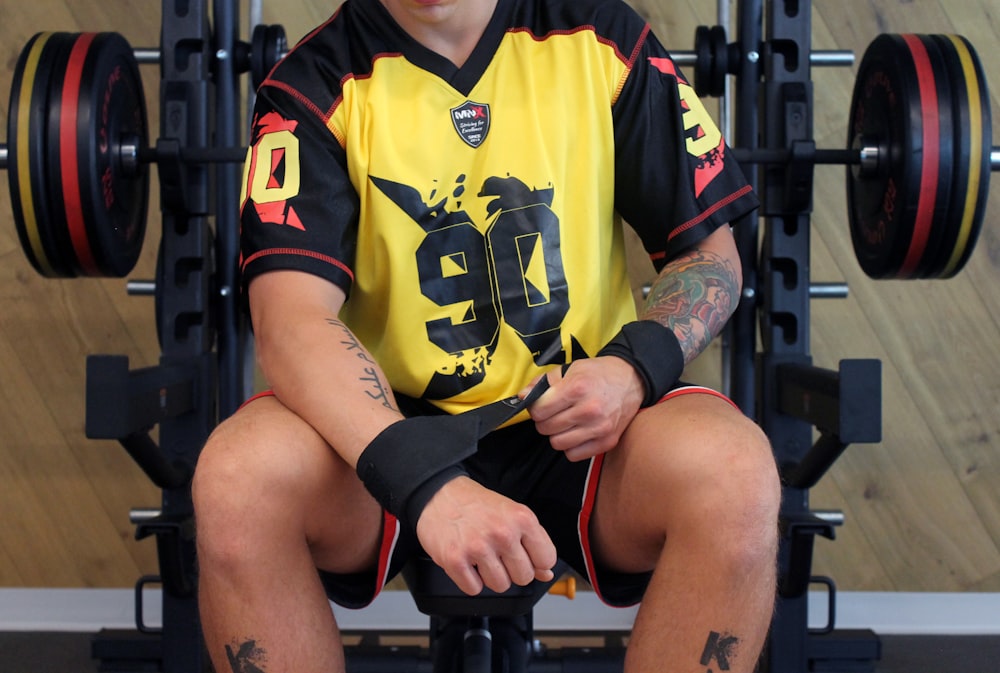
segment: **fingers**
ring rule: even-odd
[[[526,585],[534,579],[549,580],[557,560],[555,546],[533,512],[527,507],[489,490],[465,477],[450,481],[430,500],[417,524],[417,535],[425,550],[445,571],[462,591],[471,595],[478,594],[485,586],[502,593],[513,584]]]
[[[508,590],[512,585],[525,586],[536,580],[547,582],[555,578],[553,569],[557,561],[557,554],[554,546],[544,529],[537,523],[512,545],[485,545],[462,561],[453,565],[445,564],[446,572],[463,592],[472,595],[480,593],[484,586],[498,593]]]

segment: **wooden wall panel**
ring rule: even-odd
[[[844,510],[848,521],[834,542],[817,542],[816,571],[835,577],[841,589],[871,590],[1000,591],[1000,292],[1000,235],[996,227],[1000,204],[993,198],[978,249],[963,275],[947,282],[875,282],[864,277],[854,260],[846,223],[842,167],[819,167],[816,176],[812,273],[815,281],[848,281],[851,298],[813,303],[812,348],[816,364],[835,369],[840,358],[873,357],[883,360],[885,437],[880,444],[851,447],[811,495],[814,506]],[[131,586],[139,574],[156,571],[153,542],[135,543],[127,518],[129,507],[155,505],[159,495],[116,444],[83,438],[84,362],[87,353],[127,353],[136,367],[156,363],[151,300],[126,296],[122,280],[50,281],[36,276],[22,256],[10,221],[7,189],[0,190],[0,425],[0,586]],[[960,32],[977,44],[993,88],[1000,88],[1000,65],[991,58],[1000,27],[996,0],[842,0],[813,3],[815,48],[854,50],[858,57],[879,32]],[[136,46],[154,46],[159,32],[159,5],[145,0],[40,0],[29,2],[0,1],[0,101],[9,92],[11,72],[22,45],[38,30],[117,30]],[[690,51],[696,25],[716,23],[714,1],[632,0],[667,45]],[[843,146],[854,69],[816,69],[816,136],[823,147]],[[264,22],[283,24],[293,42],[328,17],[338,3],[330,0],[265,1]],[[146,245],[134,278],[151,278],[157,243],[157,206],[153,198]],[[717,344],[688,373],[697,380],[716,385],[720,378]],[[152,127],[156,129],[156,67],[142,67]],[[649,277],[649,267],[638,255],[631,272],[637,286]],[[0,119],[6,127],[6,105],[0,105]]]

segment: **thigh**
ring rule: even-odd
[[[382,510],[365,489],[354,471],[323,439],[312,427],[270,395],[262,395],[247,403],[213,432],[199,459],[195,480],[195,491],[200,533],[206,519],[241,529],[256,530],[274,537],[274,544],[299,541],[308,545],[318,568],[342,572],[355,572],[363,570],[375,563],[382,531]]]
[[[778,492],[777,475],[770,446],[762,430],[726,398],[705,388],[694,387],[677,391],[659,404],[641,411],[624,434],[618,447],[605,455],[591,526],[593,550],[600,562],[621,572],[640,572],[653,570],[669,535],[690,526],[710,529],[731,521],[735,526],[756,521],[758,512],[750,511],[756,503],[769,501],[758,494]]]

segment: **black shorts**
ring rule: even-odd
[[[496,430],[480,441],[478,452],[462,463],[472,478],[488,488],[526,505],[533,511],[555,545],[560,559],[589,582],[600,599],[612,607],[624,607],[637,604],[642,597],[652,573],[627,574],[614,572],[597,564],[590,545],[589,524],[595,502],[604,455],[600,455],[586,461],[571,462],[561,453],[552,449],[547,438],[536,431],[533,422],[526,421]],[[329,599],[345,608],[360,608],[369,604],[414,555],[423,553],[414,531],[386,511],[383,516],[382,542],[377,567],[366,572],[347,575],[319,571]],[[708,388],[681,384],[662,399],[694,393],[720,394]],[[416,412],[400,401],[401,408],[408,416]]]

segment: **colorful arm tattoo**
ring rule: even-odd
[[[688,363],[704,350],[712,339],[719,334],[738,304],[740,283],[733,265],[725,258],[713,252],[694,250],[668,263],[654,282],[645,303],[641,318],[657,321],[673,330],[679,341]]]

